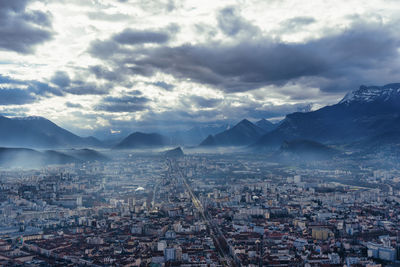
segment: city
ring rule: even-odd
[[[116,160],[104,164],[99,162],[48,167],[36,171],[16,170],[1,170],[0,239],[0,265],[47,266],[51,265],[74,266],[78,265],[99,266],[337,266],[378,266],[396,264],[399,255],[400,199],[400,171],[375,169],[361,164],[350,169],[345,162],[326,163],[325,167],[306,164],[287,166],[278,163],[268,162],[256,155],[240,154],[217,154],[195,153],[179,157],[167,157],[160,153],[124,153]],[[367,182],[360,185],[350,177],[359,177]]]
[[[0,0],[0,267],[85,267],[368,267],[392,267],[400,265],[400,0],[222,0]]]

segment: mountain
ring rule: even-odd
[[[215,137],[213,135],[209,135],[207,138],[200,143],[200,146],[216,146],[217,144]]]
[[[38,117],[8,118],[0,115],[0,146],[11,147],[49,148],[60,148],[86,146],[101,146],[101,142],[94,137],[82,138],[58,126],[45,118]]]
[[[155,147],[159,147],[169,145],[170,143],[167,137],[164,136],[156,133],[149,133],[135,132],[130,135],[124,139],[113,148],[118,149],[129,149],[136,148]]]
[[[331,159],[334,155],[338,154],[338,151],[322,144],[314,141],[308,140],[294,140],[290,141],[284,141],[281,146],[279,152],[281,157],[289,157],[308,161],[311,160],[324,160]]]
[[[0,166],[7,167],[7,168],[14,167],[31,168],[35,168],[42,167],[47,165],[58,164],[76,163],[80,162],[80,160],[71,156],[59,152],[53,151],[48,151],[40,152],[35,150],[23,148],[0,148]]]
[[[328,144],[349,144],[374,139],[374,137],[385,136],[388,132],[392,135],[400,134],[400,83],[381,86],[361,86],[359,89],[347,94],[339,103],[331,106],[327,106],[315,111],[303,113],[296,112],[288,115],[276,129],[262,136],[252,147],[259,149],[267,149],[278,148],[284,140],[306,139]]]
[[[254,124],[264,130],[266,132],[268,132],[274,130],[276,127],[276,125],[265,119],[262,119],[258,121]]]
[[[182,157],[184,156],[183,149],[182,151],[181,147],[177,147],[177,148],[165,151],[164,154],[165,157],[175,158],[178,157]]]
[[[201,142],[200,146],[239,146],[248,145],[254,142],[263,135],[266,131],[252,123],[246,119],[244,119],[237,124],[233,127],[229,129],[217,134],[213,136],[209,136],[202,142]]]
[[[166,136],[171,137],[172,143],[176,144],[195,145],[199,144],[199,143],[210,135],[213,135],[231,128],[231,125],[227,124],[218,124],[216,123],[214,124],[198,126],[193,127],[187,130],[183,130],[161,133]]]

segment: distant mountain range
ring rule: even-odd
[[[200,144],[201,147],[224,146],[243,146],[251,144],[255,142],[264,134],[268,132],[268,129],[273,129],[274,125],[267,120],[263,120],[259,121],[254,124],[245,118],[233,127],[229,129],[219,133],[215,135],[210,135],[204,140]],[[257,126],[257,124],[261,126]]]
[[[400,129],[400,83],[381,86],[362,86],[357,90],[348,94],[337,104],[324,107],[318,110],[304,113],[294,113],[287,115],[277,128],[262,136],[252,147],[258,149],[274,149],[279,148],[284,141],[300,139],[311,140],[327,144],[344,144],[361,143],[365,145],[378,139],[384,140],[387,143],[399,141]]]
[[[102,142],[93,137],[82,138],[58,126],[52,122],[44,118],[40,117],[8,118],[0,115],[0,146],[11,147],[49,148],[83,147],[84,146],[95,147],[102,146]]]
[[[224,123],[221,124],[215,123],[214,124],[198,126],[193,127],[187,130],[180,130],[160,133],[166,136],[170,137],[170,139],[173,144],[188,145],[192,146],[197,145],[205,139],[209,135],[214,135],[221,132],[229,129],[232,127],[230,124]]]
[[[275,129],[277,125],[265,119],[262,119],[258,121],[254,124],[264,130],[266,132],[267,132],[271,131]]]
[[[253,123],[246,119],[241,121],[232,127],[226,124],[195,127],[189,130],[171,132],[167,134],[134,132],[125,138],[107,146],[117,149],[127,149],[185,145],[192,144],[197,141],[200,147],[209,148],[220,146],[248,146],[253,149],[261,151],[272,150],[279,150],[284,142],[290,142],[294,140],[307,140],[327,145],[345,145],[349,147],[378,147],[393,144],[400,144],[400,82],[383,86],[362,86],[357,90],[347,94],[339,103],[309,112],[296,112],[288,115],[278,125],[263,119]],[[0,115],[0,147],[18,147],[48,149],[65,149],[91,147],[106,147],[107,145],[93,137],[84,138],[74,134],[41,117],[9,118]],[[74,158],[79,158],[75,151]]]
[[[125,138],[113,148],[118,149],[133,149],[138,148],[159,147],[166,146],[171,144],[170,139],[162,135],[155,133],[149,133],[135,132]]]

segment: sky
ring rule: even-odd
[[[7,116],[42,116],[75,133],[83,135],[117,134],[122,131],[174,131],[195,126],[239,121],[244,118],[255,120],[264,118],[277,122],[289,113],[312,110],[338,102],[347,92],[355,90],[361,85],[382,85],[400,81],[400,34],[400,6],[396,0],[334,0],[241,0],[237,1],[158,0],[0,0],[0,114]]]

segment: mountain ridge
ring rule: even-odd
[[[62,128],[51,121],[45,118],[37,116],[9,118],[4,116],[0,116],[0,146],[14,147],[41,148],[57,148],[87,146],[101,146],[102,144],[100,141],[93,137],[80,137],[67,130]]]
[[[169,139],[166,137],[160,134],[156,133],[152,133],[134,132],[125,138],[113,148],[116,149],[132,149],[137,148],[156,147],[160,147],[165,146],[170,144]]]
[[[273,123],[264,118],[254,123],[257,126],[263,129],[267,132],[271,131],[276,128],[276,124]]]
[[[257,126],[248,120],[244,119],[231,128],[215,135],[209,135],[206,139],[201,142],[199,146],[243,146],[248,145],[256,140],[266,132],[265,130]]]
[[[280,125],[274,130],[264,135],[256,142],[252,146],[253,148],[268,149],[278,148],[284,140],[305,139],[329,144],[358,142],[381,134],[388,131],[393,132],[400,132],[400,84],[389,84],[384,86],[360,86],[360,88],[348,94],[338,103],[330,106],[326,106],[317,110],[305,113],[296,112],[287,115]],[[393,89],[393,85],[399,86]]]

